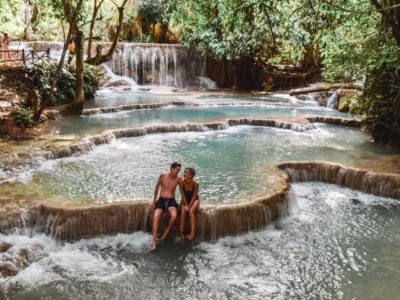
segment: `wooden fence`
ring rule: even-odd
[[[44,50],[27,50],[23,49],[21,50],[0,50],[0,65],[15,66],[31,64],[34,64],[42,60],[50,59],[50,49]]]

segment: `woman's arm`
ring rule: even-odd
[[[189,209],[193,206],[196,199],[198,195],[199,189],[199,185],[196,181],[195,183],[194,190],[190,204]]]
[[[182,200],[184,204],[185,207],[187,207],[187,202],[185,194],[183,190],[183,182],[182,180],[179,184],[179,189],[181,194]]]

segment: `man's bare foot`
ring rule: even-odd
[[[150,247],[150,251],[154,251],[155,250],[157,246],[156,242],[152,242]]]
[[[190,235],[186,235],[186,239],[189,241],[193,241],[194,240],[194,236]]]

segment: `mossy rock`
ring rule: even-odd
[[[351,91],[347,90],[345,91],[341,91],[340,100],[339,99],[338,110],[341,112],[349,113],[358,115],[363,113],[362,109],[359,103],[359,100],[361,96],[361,92],[359,91]]]

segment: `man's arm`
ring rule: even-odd
[[[151,206],[154,207],[157,199],[158,195],[162,180],[162,176],[163,176],[162,174],[160,175],[154,190],[154,196]]]

